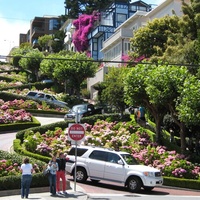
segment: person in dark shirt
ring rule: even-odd
[[[61,152],[59,155],[59,158],[56,159],[56,161],[58,164],[58,171],[56,173],[56,190],[57,194],[66,194],[66,182],[65,171],[66,163],[66,159],[64,155],[65,154]],[[60,178],[62,181],[62,191],[60,191]]]

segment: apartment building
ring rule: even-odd
[[[34,48],[38,47],[38,39],[41,35],[42,36],[46,34],[49,35],[53,35],[54,33],[60,29],[61,25],[61,19],[57,16],[45,16],[41,17],[36,17],[31,21],[30,26],[30,30],[29,41],[32,45]]]
[[[146,4],[142,1],[136,1],[132,7],[135,12],[124,21],[114,28],[114,32],[108,37],[102,40],[101,49],[98,57],[95,57],[106,61],[101,65],[94,78],[88,78],[87,83],[87,87],[91,94],[91,99],[95,99],[97,96],[97,91],[93,88],[94,85],[103,81],[105,75],[108,71],[109,66],[113,66],[118,67],[123,60],[123,56],[128,54],[130,50],[130,38],[134,37],[134,33],[138,28],[146,25],[148,21],[150,21],[154,19],[163,17],[167,15],[171,16],[174,12],[177,16],[181,16],[182,14],[181,8],[182,0],[165,0],[165,1],[153,9]],[[190,2],[190,0],[185,0],[186,4]],[[144,9],[146,5],[146,10]],[[112,61],[110,63],[107,61]]]

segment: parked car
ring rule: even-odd
[[[67,107],[67,103],[62,101],[57,100],[55,96],[48,94],[43,93],[41,92],[33,91],[29,91],[26,96],[30,98],[31,99],[35,100],[36,99],[43,101],[45,101],[51,103],[60,107],[64,107],[65,108]]]
[[[89,178],[93,181],[97,183],[101,180],[105,180],[113,182],[117,182],[122,184],[126,187],[132,192],[138,192],[142,187],[144,190],[151,191],[154,187],[159,186],[163,184],[163,178],[161,174],[160,170],[155,168],[138,164],[135,158],[130,154],[126,152],[119,151],[115,151],[110,149],[98,147],[90,146],[78,146],[76,147],[72,147],[69,152],[66,159],[67,159],[66,168],[67,173],[74,177],[77,182],[85,182]],[[76,167],[77,165],[76,172],[76,177],[74,172],[75,170],[75,161],[77,158]],[[75,151],[77,156],[75,159]]]
[[[49,79],[45,79],[41,81],[43,82],[41,83],[53,83],[53,80]]]
[[[65,121],[69,119],[74,119],[77,113],[79,113],[80,117],[90,116],[93,115],[98,114],[102,114],[102,108],[95,108],[93,104],[78,104],[80,105],[76,105],[71,108],[73,109],[70,109],[68,113],[64,116],[64,119]]]

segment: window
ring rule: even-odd
[[[103,161],[107,161],[107,152],[99,151],[100,150],[95,150],[90,154],[89,158],[92,159],[94,159]]]
[[[34,92],[30,92],[29,91],[28,96],[34,96],[38,93]]]
[[[119,163],[117,162],[121,159],[120,158],[117,154],[113,153],[108,153],[108,160],[106,161],[114,163]]]
[[[40,93],[38,94],[38,98],[44,98],[44,94]]]
[[[79,157],[83,155],[87,150],[88,149],[81,148],[77,148],[77,156],[79,156]],[[75,148],[73,148],[69,151],[68,155],[75,155]]]
[[[60,26],[59,20],[57,19],[50,19],[49,22],[49,30],[59,30]]]
[[[117,14],[117,22],[122,22],[126,21],[126,15],[124,14]]]

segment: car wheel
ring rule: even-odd
[[[154,188],[154,187],[143,186],[144,190],[148,192],[152,191]]]
[[[140,178],[132,176],[132,177],[129,178],[127,182],[127,186],[129,191],[132,192],[137,192],[141,189],[142,183],[140,179]]]
[[[86,170],[84,168],[80,167],[78,167],[76,173],[76,181],[82,183],[86,181],[88,177],[87,174]],[[73,177],[75,181],[75,174]]]
[[[99,180],[91,179],[91,181],[95,184],[99,183],[101,181]]]

